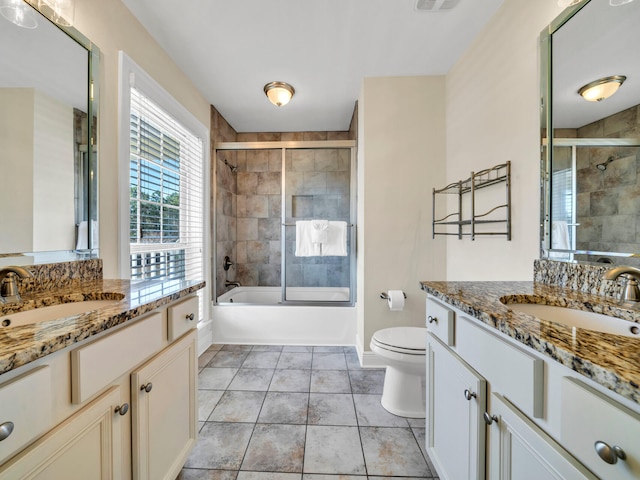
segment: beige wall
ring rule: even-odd
[[[506,0],[504,4],[446,77],[447,183],[467,178],[471,171],[477,171],[508,160],[512,161],[512,240],[508,241],[503,237],[482,237],[472,241],[468,237],[462,240],[453,237],[439,238],[447,244],[447,280],[532,280],[532,261],[539,257],[539,179],[540,169],[539,136],[539,98],[538,39],[540,31],[562,11],[555,1]]]
[[[85,0],[76,4],[76,28],[95,43],[101,51],[100,74],[99,151],[100,239],[100,255],[104,262],[104,274],[106,278],[119,277],[118,266],[118,178],[117,137],[118,115],[118,51],[122,50],[188,110],[209,130],[210,120],[210,105],[185,75],[152,38],[120,0]]]
[[[445,274],[445,243],[431,239],[431,191],[434,186],[441,185],[445,178],[445,124],[444,77],[422,77],[364,78],[358,105],[358,185],[357,274],[358,350],[369,350],[370,337],[377,329],[403,325],[424,326],[424,295],[419,288],[419,280],[442,279]],[[392,313],[378,295],[391,289],[401,289],[408,295],[404,311]]]
[[[0,165],[11,170],[11,175],[0,175],[0,188],[3,200],[0,204],[0,216],[5,224],[0,241],[0,252],[21,252],[30,251],[33,244],[33,204],[34,145],[33,141],[34,129],[34,90],[30,88],[0,88],[0,108],[4,112],[0,117],[0,142],[3,146],[0,150]],[[11,228],[5,226],[10,224]]]

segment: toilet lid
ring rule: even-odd
[[[393,349],[404,350],[411,352],[424,354],[426,347],[426,335],[427,329],[422,327],[395,327],[380,330],[374,333],[372,340],[382,346],[389,347]]]

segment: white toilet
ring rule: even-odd
[[[373,352],[383,358],[387,366],[381,403],[386,410],[398,416],[413,418],[425,418],[426,408],[426,393],[425,389],[426,375],[426,328],[418,327],[394,327],[380,330],[375,332],[370,343],[370,347]]]

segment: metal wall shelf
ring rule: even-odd
[[[464,236],[470,236],[473,241],[477,235],[501,235],[506,236],[507,240],[511,240],[510,160],[506,162],[478,172],[472,172],[469,178],[452,183],[441,189],[433,188],[432,215],[432,237],[439,235],[456,235],[460,240]],[[478,190],[503,183],[506,195],[506,202],[482,213],[476,213],[476,194]],[[458,195],[457,210],[439,219],[435,219],[437,195]],[[504,230],[498,231],[477,231],[475,226],[483,224],[505,224]],[[470,199],[470,219],[463,219],[463,200],[466,194]],[[497,211],[505,211],[498,219],[481,219]],[[447,231],[447,226],[457,226],[456,232]],[[436,231],[437,226],[443,226],[443,231]],[[451,220],[452,216],[457,220]]]

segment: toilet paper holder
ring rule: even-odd
[[[381,292],[380,295],[380,299],[387,300],[389,298],[387,293],[385,292]],[[407,296],[405,292],[403,292],[403,295],[406,300]]]

